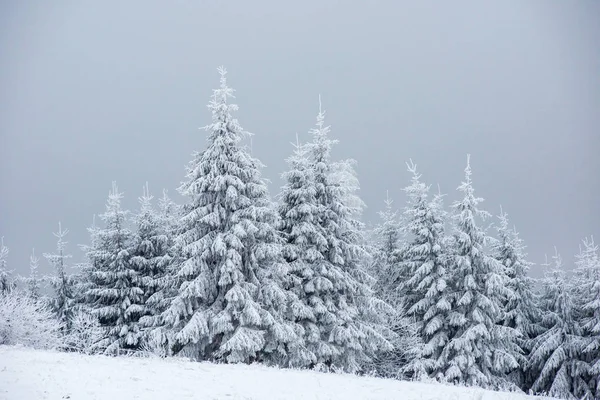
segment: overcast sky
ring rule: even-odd
[[[40,253],[53,250],[58,220],[70,230],[69,245],[76,262],[83,257],[76,245],[86,242],[92,215],[102,212],[113,179],[125,193],[125,207],[135,209],[145,181],[156,196],[165,187],[174,195],[192,151],[204,148],[206,133],[197,129],[211,120],[206,104],[218,81],[217,66],[226,65],[230,84],[237,90],[238,118],[245,129],[254,133],[253,153],[267,165],[263,175],[272,180],[270,191],[275,195],[296,131],[303,139],[314,123],[320,93],[334,137],[340,140],[333,157],[356,159],[368,221],[376,219],[387,190],[401,208],[405,200],[401,190],[409,181],[404,162],[412,158],[429,184],[440,185],[450,201],[457,198],[456,189],[463,177],[467,153],[471,153],[475,192],[487,200],[482,205],[496,216],[501,204],[528,244],[531,261],[538,262],[557,245],[567,262],[571,262],[582,238],[595,233],[600,240],[600,1],[354,1],[310,0],[287,2],[274,0],[238,1],[195,0],[166,2],[165,1],[6,1],[0,3],[0,231],[10,249],[9,266],[24,274],[32,246]]]

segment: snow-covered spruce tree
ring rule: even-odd
[[[183,208],[176,240],[176,247],[180,258],[176,277],[182,281],[177,295],[163,315],[165,323],[175,332],[172,344],[172,351],[196,358],[235,363],[275,358],[285,352],[286,345],[299,340],[292,326],[282,317],[289,302],[281,281],[287,272],[287,266],[281,256],[281,240],[274,226],[277,221],[277,215],[269,199],[267,187],[260,173],[261,163],[252,157],[240,143],[245,132],[232,114],[237,110],[237,106],[228,102],[234,90],[227,86],[225,69],[220,68],[221,84],[214,92],[208,108],[212,111],[212,123],[206,128],[209,132],[208,145],[204,151],[195,154],[188,168],[187,179],[180,187],[180,193],[189,200]]]
[[[144,305],[143,316],[155,317],[164,311],[158,298],[162,294],[156,294],[162,290],[162,283],[171,260],[169,252],[170,241],[168,235],[170,227],[164,226],[164,220],[161,215],[156,213],[152,205],[153,196],[149,194],[148,183],[143,187],[143,195],[139,198],[140,208],[138,213],[133,216],[132,220],[135,230],[132,236],[129,253],[131,266],[138,274],[138,285],[143,292],[142,301]]]
[[[317,221],[318,207],[316,200],[316,190],[313,171],[308,156],[308,148],[297,140],[293,154],[286,160],[290,169],[281,175],[285,182],[279,195],[280,203],[278,210],[280,218],[279,230],[284,240],[282,251],[283,257],[289,266],[292,280],[288,282],[288,289],[292,289],[298,295],[294,298],[290,308],[290,317],[302,327],[300,334],[304,336],[312,333],[317,338],[319,329],[314,311],[304,295],[303,285],[314,276],[314,266],[318,261],[323,259],[323,253],[327,247],[327,242],[322,228]],[[290,349],[287,365],[293,367],[307,367],[317,363],[317,356],[313,349],[307,349],[304,345],[304,341],[299,341],[297,346]]]
[[[54,270],[54,274],[47,278],[54,292],[54,296],[51,298],[50,303],[63,327],[68,331],[70,330],[72,313],[75,305],[73,289],[73,279],[66,270],[67,266],[67,262],[72,256],[65,252],[67,243],[64,239],[68,233],[68,230],[63,230],[60,221],[58,232],[53,233],[57,240],[57,247],[55,253],[44,253],[43,255]]]
[[[7,268],[7,258],[9,251],[8,247],[4,246],[4,240],[3,236],[0,240],[0,294],[8,292],[12,290],[15,286],[10,276],[10,272]]]
[[[578,359],[582,340],[580,333],[580,328],[575,319],[573,301],[560,255],[556,251],[553,257],[554,263],[550,270],[546,271],[542,281],[543,287],[540,301],[542,316],[542,325],[545,331],[532,340],[532,347],[529,357],[527,369],[537,376],[530,390],[535,393],[542,393],[553,397],[569,399],[577,399],[584,398],[587,386],[585,382],[579,378],[579,373],[586,365]]]
[[[385,209],[379,212],[380,222],[373,230],[373,243],[371,251],[372,255],[372,260],[370,271],[373,276],[376,280],[374,288],[376,296],[390,303],[392,294],[394,300],[400,299],[396,294],[396,290],[399,279],[398,266],[400,254],[400,238],[401,234],[400,229],[400,224],[397,213],[393,208],[393,202],[389,197],[388,192],[385,202]]]
[[[534,292],[534,280],[528,276],[529,269],[532,264],[526,258],[525,247],[516,230],[509,228],[508,216],[502,209],[498,218],[499,222],[496,228],[498,237],[492,243],[491,248],[493,257],[501,263],[508,278],[506,297],[503,301],[504,313],[499,323],[505,326],[516,329],[519,333],[517,341],[521,351],[513,352],[512,356],[519,362],[520,367],[511,372],[509,379],[523,390],[528,390],[531,386],[536,377],[526,373],[527,358],[530,351],[531,340],[541,333],[541,328],[539,324],[541,316]]]
[[[471,178],[470,158],[468,155],[464,181],[457,189],[464,195],[463,199],[455,202],[453,206],[454,244],[453,256],[448,267],[449,275],[448,283],[452,301],[452,308],[449,314],[449,341],[444,347],[437,366],[445,381],[461,384],[485,387],[505,387],[508,383],[505,375],[519,366],[512,353],[517,346],[516,341],[517,333],[513,328],[497,325],[497,321],[502,317],[502,300],[506,295],[505,287],[507,279],[499,262],[486,253],[486,246],[489,242],[489,238],[484,230],[478,224],[477,220],[486,218],[490,215],[477,206],[484,200],[475,196]]]
[[[444,345],[448,344],[448,318],[451,302],[447,288],[447,274],[446,267],[450,258],[446,251],[444,226],[446,214],[443,209],[443,195],[436,194],[431,201],[427,198],[430,188],[420,180],[421,176],[417,171],[416,166],[412,161],[406,166],[412,175],[411,184],[404,189],[409,200],[404,212],[405,223],[403,227],[404,233],[408,239],[402,250],[400,263],[398,265],[398,274],[395,278],[400,291],[404,296],[408,313],[416,322],[418,334],[423,342],[423,346],[419,355],[404,369],[412,378],[419,379],[429,374],[436,375],[438,362]]]
[[[39,266],[39,258],[35,254],[35,249],[33,249],[30,258],[30,272],[29,276],[23,279],[23,280],[26,285],[26,291],[28,295],[32,298],[36,300],[40,298],[41,284],[41,279],[38,272]]]
[[[109,194],[105,212],[99,216],[104,223],[104,228],[96,228],[91,231],[92,237],[92,245],[87,252],[88,260],[90,268],[88,272],[89,286],[87,293],[88,303],[93,312],[98,318],[103,331],[103,338],[98,345],[107,354],[117,354],[137,349],[140,345],[142,335],[139,324],[139,319],[144,312],[143,301],[143,292],[140,281],[140,275],[131,262],[129,251],[132,234],[126,226],[128,211],[121,209],[122,194],[118,190],[117,185],[113,182],[112,189]]]
[[[105,337],[106,329],[100,325],[100,322],[97,314],[94,310],[94,297],[90,294],[90,290],[95,287],[93,274],[100,266],[103,259],[101,256],[100,228],[96,225],[96,216],[94,215],[92,225],[86,229],[90,236],[90,244],[78,245],[85,255],[85,260],[73,266],[75,271],[71,276],[73,281],[72,287],[74,300],[74,305],[70,331],[64,338],[65,344],[69,350],[81,352],[88,354],[103,352],[102,341]]]
[[[369,248],[370,256],[370,272],[374,278],[373,288],[376,296],[386,302],[393,308],[393,312],[385,318],[385,326],[396,335],[387,338],[394,347],[393,351],[377,354],[370,363],[366,364],[365,368],[372,370],[379,376],[394,378],[400,378],[406,373],[403,369],[408,362],[413,362],[421,358],[422,342],[417,330],[417,324],[407,314],[405,304],[405,297],[399,286],[398,273],[401,245],[400,241],[401,229],[397,213],[392,206],[393,202],[388,195],[385,201],[385,209],[379,213],[380,221],[373,230]]]
[[[167,327],[163,320],[163,314],[168,308],[173,300],[177,295],[181,280],[177,275],[178,266],[180,265],[180,258],[175,241],[178,231],[178,223],[181,216],[182,208],[171,200],[166,189],[163,189],[163,194],[158,203],[158,216],[161,226],[167,237],[167,252],[163,260],[164,266],[164,275],[157,280],[157,285],[155,293],[146,301],[147,305],[160,312],[155,315],[143,317],[141,321],[149,331],[145,346],[147,350],[157,355],[164,356],[171,354],[170,345],[172,342],[174,332]]]
[[[169,339],[172,332],[163,324],[162,315],[176,295],[180,283],[176,277],[177,253],[174,244],[180,209],[169,197],[167,191],[163,189],[162,197],[158,201],[158,210],[153,219],[158,231],[165,241],[162,245],[162,255],[157,262],[159,273],[154,276],[152,282],[152,293],[145,299],[145,306],[151,312],[140,319],[140,323],[146,331],[144,348],[153,353],[164,356],[170,354],[169,347]]]
[[[177,225],[181,212],[181,207],[174,202],[169,196],[167,190],[163,188],[162,197],[158,201],[158,217],[163,230],[169,240],[169,244],[173,244],[173,235],[176,233]],[[168,250],[173,250],[170,245]]]
[[[576,316],[578,323],[582,329],[583,340],[580,352],[581,361],[585,363],[585,368],[579,371],[581,378],[586,381],[590,396],[594,398],[600,398],[600,261],[598,253],[598,247],[592,238],[585,238],[583,242],[583,247],[577,257],[573,288],[574,300],[577,312]]]
[[[319,253],[311,257],[315,260],[307,264],[307,269],[295,291],[300,300],[311,309],[313,315],[304,318],[306,348],[315,355],[317,365],[351,372],[359,370],[361,365],[379,352],[392,351],[392,346],[383,335],[384,313],[393,311],[382,301],[375,298],[369,286],[369,276],[365,273],[366,266],[362,264],[363,248],[362,226],[355,217],[360,212],[362,203],[355,193],[357,181],[350,162],[333,162],[330,156],[331,148],[336,141],[329,138],[330,127],[324,125],[324,113],[320,109],[317,119],[317,127],[311,130],[313,141],[307,145],[314,182],[316,213],[312,218],[318,225],[317,231],[323,238],[314,239],[314,248]],[[324,237],[326,245],[321,243]]]
[[[75,308],[87,313],[91,312],[91,308],[92,300],[88,293],[89,289],[93,288],[92,279],[92,273],[99,265],[100,260],[98,250],[100,249],[99,228],[96,223],[96,216],[94,214],[91,227],[86,228],[90,237],[90,244],[80,244],[79,248],[85,255],[84,261],[74,265],[73,282],[73,291],[75,302]]]

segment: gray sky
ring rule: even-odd
[[[0,3],[0,232],[10,249],[10,267],[25,273],[32,246],[40,253],[53,250],[58,220],[70,229],[69,242],[75,261],[83,257],[75,244],[88,242],[86,229],[95,213],[102,212],[113,179],[126,194],[125,206],[134,210],[145,180],[157,196],[164,186],[174,195],[192,153],[205,145],[205,133],[196,129],[208,123],[210,116],[205,105],[218,82],[217,65],[228,67],[230,84],[236,89],[240,124],[254,134],[254,152],[267,166],[264,175],[272,180],[271,191],[275,195],[296,131],[303,137],[314,124],[320,92],[334,136],[341,140],[333,156],[355,158],[366,205],[365,219],[374,220],[388,188],[398,207],[404,204],[401,188],[409,181],[404,162],[412,157],[428,183],[439,184],[450,200],[456,199],[468,151],[471,155],[476,193],[486,198],[485,207],[496,216],[501,203],[525,239],[532,261],[538,262],[557,245],[569,263],[582,237],[600,233],[600,177],[600,2],[594,1],[372,1],[310,0],[293,2],[196,0],[167,2],[147,1],[17,1]]]

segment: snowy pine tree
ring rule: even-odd
[[[104,223],[104,228],[95,228],[90,231],[92,238],[91,247],[87,251],[89,266],[88,274],[89,284],[87,295],[88,303],[93,312],[98,318],[104,334],[102,339],[98,346],[108,354],[117,354],[123,351],[135,350],[140,346],[142,337],[138,321],[144,311],[140,274],[131,263],[131,257],[129,253],[131,233],[126,224],[128,211],[121,209],[122,194],[118,190],[117,185],[113,182],[112,189],[109,194],[106,206],[106,211],[99,216]]]
[[[0,294],[5,293],[11,291],[14,287],[14,283],[10,277],[10,272],[7,268],[7,258],[9,251],[8,247],[4,246],[4,239],[3,236],[0,240]]]
[[[555,251],[554,264],[546,273],[542,281],[543,287],[540,302],[542,314],[542,325],[545,331],[532,340],[532,349],[529,356],[528,370],[537,376],[531,388],[534,393],[543,393],[553,397],[569,399],[578,399],[584,397],[587,385],[578,377],[580,369],[585,368],[585,364],[578,360],[581,343],[580,329],[575,319],[573,301],[560,255]]]
[[[478,219],[485,219],[490,215],[478,207],[483,199],[475,197],[471,176],[471,168],[468,156],[464,180],[458,189],[465,197],[453,204],[454,241],[454,254],[450,266],[449,290],[452,298],[452,309],[449,315],[449,342],[444,346],[439,366],[444,379],[450,382],[487,387],[501,387],[506,384],[505,375],[519,366],[512,353],[516,346],[516,331],[508,327],[502,327],[496,324],[502,316],[502,300],[505,295],[506,278],[499,262],[486,253],[486,246],[490,241],[486,233],[478,224]]]
[[[385,326],[396,334],[388,338],[395,350],[377,355],[371,364],[377,375],[386,377],[401,378],[406,372],[406,363],[414,363],[421,359],[422,341],[418,331],[418,326],[406,311],[406,297],[402,291],[399,267],[401,252],[401,228],[398,215],[392,206],[393,202],[388,195],[385,201],[385,209],[379,213],[381,222],[373,229],[372,243],[369,249],[372,261],[370,271],[375,279],[374,290],[377,297],[387,302],[395,311],[385,319]],[[411,370],[410,376],[415,377]]]
[[[511,381],[525,390],[529,389],[535,377],[525,373],[528,355],[530,351],[531,340],[541,333],[539,323],[541,316],[537,304],[534,292],[534,280],[528,276],[529,269],[532,264],[526,260],[525,247],[516,230],[509,228],[508,215],[501,210],[497,227],[497,239],[491,245],[493,257],[500,262],[504,269],[504,273],[508,276],[507,288],[509,289],[506,293],[508,297],[503,300],[504,314],[500,321],[502,325],[516,329],[519,333],[518,343],[520,348],[519,352],[513,352],[512,356],[519,362],[520,367],[514,370],[510,376]]]
[[[411,184],[404,189],[408,197],[408,204],[404,212],[405,223],[403,230],[409,240],[402,249],[398,272],[395,280],[405,298],[408,315],[412,316],[416,322],[418,333],[423,343],[420,355],[405,368],[416,380],[426,374],[436,374],[436,366],[444,345],[448,343],[448,324],[447,319],[451,303],[447,288],[447,273],[446,268],[449,256],[446,252],[444,225],[443,196],[439,194],[428,200],[429,187],[420,180],[421,175],[417,173],[416,165],[411,161],[407,166],[412,176]]]
[[[30,257],[30,275],[23,280],[26,285],[26,290],[28,295],[32,298],[36,300],[40,298],[41,283],[41,279],[38,272],[39,266],[39,258],[35,254],[34,248]]]
[[[73,281],[71,276],[66,270],[67,266],[67,262],[72,256],[65,252],[67,243],[64,239],[68,233],[68,230],[63,230],[60,221],[58,232],[53,233],[57,240],[57,247],[55,253],[44,253],[43,255],[54,270],[54,275],[51,275],[48,279],[54,291],[54,295],[51,300],[51,306],[57,315],[59,320],[66,330],[69,331],[71,327],[71,319],[75,305],[73,289]]]
[[[357,371],[363,362],[379,352],[391,351],[392,347],[382,334],[383,312],[389,311],[385,304],[374,297],[368,283],[368,277],[362,264],[363,247],[362,226],[355,218],[362,204],[354,192],[357,188],[357,180],[349,162],[336,163],[331,161],[330,152],[335,141],[329,138],[330,128],[324,124],[324,112],[320,111],[317,118],[317,127],[311,130],[313,141],[307,145],[314,189],[310,185],[309,190],[314,190],[314,203],[310,204],[312,237],[311,261],[306,263],[296,292],[299,298],[311,311],[299,322],[304,326],[306,347],[314,356],[318,365],[350,371]]]
[[[579,354],[585,366],[578,372],[587,385],[588,395],[594,398],[600,398],[600,261],[598,253],[598,246],[591,237],[583,240],[583,247],[577,257],[574,282],[573,286],[574,300],[577,312],[576,316],[578,323],[581,327],[583,338]]]
[[[444,222],[445,214],[443,210],[442,195],[436,195],[432,201],[428,200],[428,193],[430,188],[421,181],[415,165],[412,161],[407,165],[409,172],[413,175],[411,184],[404,189],[408,197],[408,204],[404,212],[405,223],[403,230],[408,240],[402,250],[397,281],[401,286],[401,290],[406,297],[409,314],[414,315],[420,322],[432,303],[439,300],[438,295],[443,292],[446,286],[445,277],[445,258],[447,257],[444,253]],[[428,292],[431,295],[438,294],[435,299],[427,297]]]
[[[73,291],[75,302],[75,307],[82,312],[90,312],[92,300],[88,293],[89,289],[93,288],[92,279],[92,272],[98,267],[100,259],[97,251],[100,247],[99,234],[98,236],[99,229],[96,224],[96,216],[94,214],[91,227],[86,228],[90,237],[90,243],[79,245],[80,249],[85,255],[84,261],[74,265],[75,271],[73,275]]]
[[[374,242],[372,252],[372,262],[370,270],[373,276],[376,280],[375,287],[375,294],[389,303],[393,300],[399,300],[399,293],[396,289],[399,281],[398,268],[400,253],[400,226],[397,213],[392,207],[393,201],[390,199],[388,194],[385,201],[385,209],[379,213],[380,218],[380,222],[373,231],[374,237]]]
[[[133,223],[136,229],[132,235],[131,246],[129,253],[131,266],[138,274],[138,285],[143,292],[144,316],[157,316],[163,311],[157,293],[162,289],[161,285],[171,261],[169,253],[170,240],[168,234],[170,227],[164,226],[162,217],[152,208],[152,197],[149,192],[147,183],[143,189],[143,195],[139,198],[140,208],[138,213],[133,216]]]
[[[163,194],[158,203],[158,211],[154,218],[158,231],[166,242],[162,244],[163,254],[157,262],[160,272],[153,277],[152,284],[152,292],[145,301],[146,308],[150,310],[149,314],[140,319],[141,326],[147,330],[144,347],[148,350],[162,356],[170,354],[169,343],[172,338],[172,332],[165,326],[162,316],[169,306],[176,295],[180,283],[176,275],[176,267],[178,263],[178,257],[174,242],[180,209],[169,197],[167,191],[163,189]]]
[[[280,196],[281,203],[278,210],[280,218],[279,230],[285,242],[282,249],[282,253],[290,268],[291,275],[293,280],[288,283],[288,289],[295,289],[296,296],[290,308],[291,316],[302,328],[301,335],[308,335],[311,331],[316,337],[318,330],[315,313],[303,294],[304,281],[312,278],[315,263],[323,258],[322,254],[327,245],[323,231],[317,220],[318,208],[316,201],[316,191],[313,172],[308,156],[308,148],[297,141],[293,154],[287,160],[290,169],[282,174],[285,184],[282,188]],[[306,367],[317,363],[317,356],[312,349],[307,349],[302,341],[299,345],[291,349],[287,365],[293,367]]]
[[[212,123],[206,128],[210,132],[207,150],[195,154],[188,168],[187,179],[180,188],[181,194],[188,198],[180,220],[176,245],[181,258],[177,276],[182,282],[176,296],[164,314],[165,321],[175,332],[173,350],[196,358],[232,362],[249,362],[283,352],[286,344],[297,340],[294,330],[282,317],[288,302],[288,296],[281,286],[286,266],[282,259],[280,238],[274,227],[277,216],[268,197],[268,191],[260,173],[261,163],[252,157],[240,144],[245,132],[233,116],[238,107],[228,102],[234,90],[227,86],[225,69],[220,68],[221,84],[214,92],[209,108],[212,113]]]
[[[163,189],[162,196],[158,201],[158,217],[162,226],[162,229],[170,239],[170,243],[173,242],[172,237],[176,230],[177,226],[177,222],[179,218],[180,214],[180,207],[174,202],[170,198],[166,189]]]
[[[101,254],[100,228],[96,224],[96,217],[94,214],[92,224],[87,230],[90,236],[90,244],[79,245],[81,250],[85,255],[84,261],[74,265],[74,273],[71,275],[73,283],[72,287],[74,302],[74,311],[72,316],[70,332],[65,336],[65,343],[70,349],[88,354],[103,352],[105,348],[100,347],[105,344],[101,342],[106,338],[106,329],[100,325],[100,322],[97,314],[94,310],[96,300],[91,294],[90,290],[95,287],[94,279],[93,275],[95,270],[100,268],[102,259]]]

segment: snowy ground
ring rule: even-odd
[[[253,400],[281,399],[294,400],[306,399],[325,400],[333,399],[430,400],[438,399],[449,400],[471,399],[476,400],[526,400],[529,396],[431,384],[412,383],[344,375],[323,374],[314,372],[281,370],[257,366],[233,365],[215,365],[207,363],[194,363],[181,360],[168,360],[140,358],[115,358],[30,350],[22,348],[0,346],[0,399],[21,400],[56,399],[87,400],[131,400],[135,399],[164,400],[204,399]]]

